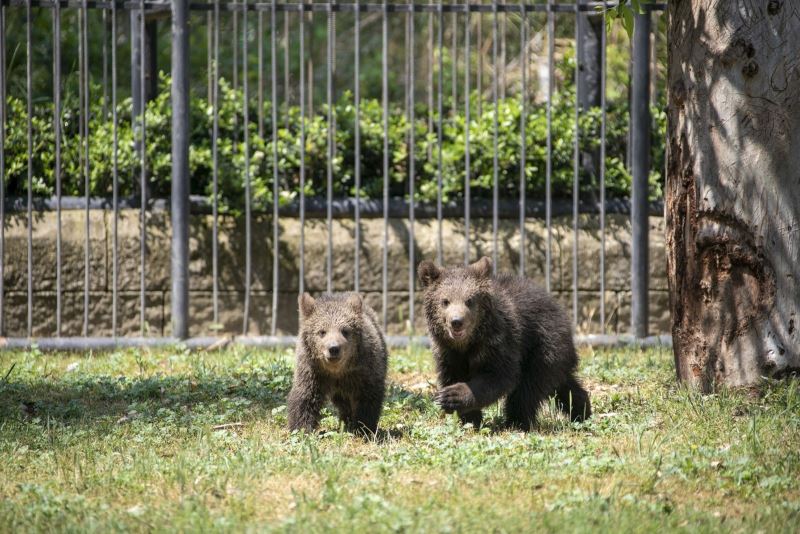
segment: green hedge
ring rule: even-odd
[[[241,110],[242,96],[221,79],[220,92],[218,163],[222,208],[235,209],[242,205],[245,173]],[[171,164],[171,113],[169,79],[162,75],[160,92],[147,106],[147,170],[151,197],[169,197]],[[552,190],[555,197],[572,195],[573,173],[574,93],[569,87],[555,95],[552,110]],[[196,96],[190,100],[190,150],[191,192],[211,195],[212,169],[212,109],[207,100]],[[380,100],[361,101],[362,191],[367,198],[380,198],[383,186],[383,120]],[[514,97],[498,101],[499,119],[498,151],[500,195],[518,195],[520,156],[520,101]],[[494,106],[486,102],[480,117],[474,104],[470,123],[471,191],[472,198],[492,196]],[[110,196],[112,186],[113,131],[111,117],[102,115],[102,100],[92,101],[89,124],[90,184],[92,196]],[[612,103],[607,110],[606,180],[608,197],[628,197],[631,178],[624,165],[628,131],[628,104]],[[27,180],[26,106],[22,99],[11,97],[8,101],[8,123],[5,149],[7,196],[25,195]],[[351,93],[345,93],[334,106],[337,151],[334,160],[334,196],[354,196],[354,103]],[[265,139],[257,135],[257,104],[249,104],[250,158],[254,203],[260,208],[272,203],[272,176],[271,103],[264,103]],[[53,103],[36,103],[33,116],[34,194],[47,197],[55,193]],[[300,108],[280,109],[277,140],[282,204],[296,197],[299,191]],[[443,120],[442,169],[444,200],[460,199],[464,182],[464,106],[453,113],[447,109]],[[433,132],[428,130],[428,111],[422,104],[415,107],[415,152],[418,201],[435,201],[438,146],[435,116]],[[327,110],[324,106],[306,119],[306,196],[325,195],[327,170]],[[64,99],[62,119],[62,143],[63,195],[84,195],[76,98],[68,96]],[[542,104],[529,105],[526,131],[527,153],[526,170],[528,196],[544,196],[546,156],[546,107]],[[118,168],[121,196],[137,194],[140,170],[131,122],[131,99],[118,104]],[[408,196],[408,121],[401,106],[392,105],[389,118],[391,196]],[[665,114],[654,107],[651,185],[650,198],[661,197],[665,123]],[[592,109],[580,118],[582,149],[599,150],[600,110]],[[588,195],[597,192],[597,183],[585,175],[581,177],[581,191]]]

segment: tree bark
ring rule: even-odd
[[[734,386],[753,385],[763,376],[778,376],[800,368],[800,107],[800,0],[672,0],[668,3],[669,25],[668,88],[669,93],[666,204],[668,274],[675,360],[679,379],[708,392],[722,384]]]
[[[603,30],[603,18],[596,13],[588,12],[583,12],[578,15],[580,28],[580,37],[582,41],[581,54],[577,62],[577,68],[579,69],[578,86],[579,105],[584,112],[593,107],[601,107],[601,74],[602,64],[601,38]],[[581,167],[585,175],[591,177],[592,183],[598,183],[600,171],[600,148],[590,149],[585,145],[581,151]],[[581,0],[584,5],[588,0]],[[599,198],[592,198],[596,203]]]

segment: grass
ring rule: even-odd
[[[106,354],[43,354],[36,351],[0,354],[0,526],[5,531],[322,531],[628,531],[637,532],[668,531],[797,532],[800,514],[800,380],[766,381],[756,392],[726,391],[704,397],[675,383],[671,353],[667,349],[584,351],[581,371],[593,395],[595,416],[586,423],[574,424],[547,408],[537,431],[525,434],[500,430],[500,407],[489,409],[487,428],[462,428],[452,416],[444,416],[431,402],[433,374],[426,349],[393,352],[388,396],[378,438],[369,442],[339,431],[338,420],[328,411],[318,435],[287,433],[285,399],[291,382],[292,352],[234,349],[216,353],[194,353],[177,348],[165,351],[132,350]]]

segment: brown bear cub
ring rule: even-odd
[[[462,422],[479,426],[482,420],[482,409],[505,396],[505,419],[510,426],[527,431],[536,421],[537,412],[542,402],[555,395],[557,405],[575,422],[591,416],[589,393],[582,387],[575,375],[578,362],[569,319],[561,306],[548,294],[526,278],[507,274],[492,275],[492,262],[486,257],[466,267],[439,268],[430,261],[421,262],[417,273],[425,292],[425,312],[438,374],[439,389],[434,400],[448,413],[457,412]]]
[[[387,367],[387,348],[374,311],[363,302],[360,295],[353,293],[322,296],[315,300],[307,292],[299,296],[300,328],[296,348],[296,364],[292,386],[287,403],[289,428],[313,431],[318,425],[321,410],[326,400],[331,399],[348,431],[372,434],[376,432],[384,398]]]

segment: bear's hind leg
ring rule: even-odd
[[[345,428],[350,428],[353,424],[353,412],[350,399],[346,398],[339,394],[335,394],[331,399],[338,412],[340,420],[345,424]]]
[[[482,410],[477,410],[475,411],[467,412],[458,414],[462,425],[468,424],[472,424],[473,428],[477,429],[481,426],[482,420]]]
[[[571,376],[556,390],[556,401],[557,405],[563,412],[569,416],[571,421],[576,422],[582,421],[590,417],[591,413],[591,407],[589,394],[578,381],[575,377]]]
[[[524,383],[520,383],[517,388],[508,395],[505,405],[505,412],[506,422],[510,427],[525,431],[529,431],[536,422],[537,413],[540,405],[543,399],[535,390]]]
[[[376,434],[382,409],[383,397],[382,391],[367,392],[361,396],[356,400],[356,404],[352,419],[348,429],[352,432],[371,436]]]

